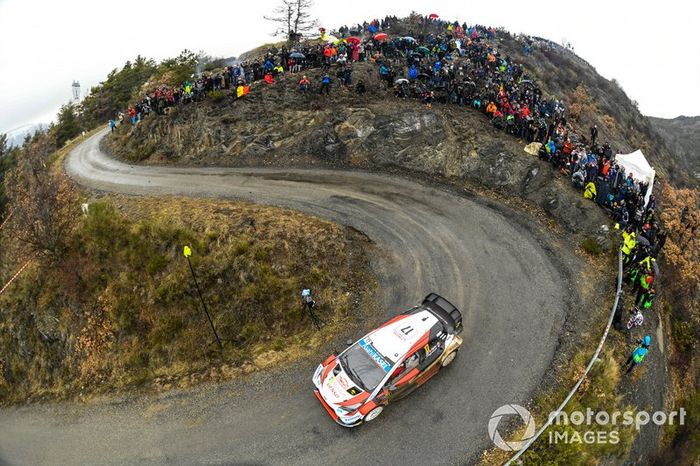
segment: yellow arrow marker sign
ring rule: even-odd
[[[192,254],[191,248],[188,246],[184,246],[184,250],[183,253],[185,257],[190,257]]]

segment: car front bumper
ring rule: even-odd
[[[326,401],[321,394],[318,389],[314,389],[314,393],[322,405],[332,418],[337,423],[342,426],[347,427],[354,427],[362,423],[363,419],[361,414],[357,413],[352,415],[347,416],[343,415],[339,415]]]
[[[320,393],[322,381],[321,380],[324,367],[322,363],[317,368],[312,378],[312,382],[314,386],[314,394],[325,409],[336,423],[345,427],[353,427],[362,423],[363,419],[363,415],[356,411],[352,414],[347,414],[344,410],[335,407],[326,401],[321,393]]]

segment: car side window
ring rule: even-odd
[[[405,363],[403,363],[397,367],[393,372],[389,379],[389,383],[393,382],[399,378],[401,374],[405,373],[406,367],[405,368]]]
[[[419,350],[419,351],[405,359],[403,363],[396,368],[390,377],[388,383],[390,384],[395,382],[408,372],[419,365],[421,357],[419,353],[423,350]]]
[[[406,370],[410,370],[417,366],[418,366],[420,359],[420,349],[419,351],[410,356],[405,360],[404,364],[406,368]]]

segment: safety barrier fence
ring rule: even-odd
[[[597,361],[610,330],[614,317],[622,292],[622,279],[623,275],[622,256],[621,248],[618,252],[618,269],[617,288],[614,301],[605,330],[594,354],[588,364],[585,371],[554,413],[550,415],[544,425],[523,445],[521,449],[506,462],[504,466],[509,466],[520,458],[536,440],[537,440],[559,415],[579,388],[589,373],[593,365]]]
[[[0,231],[3,229],[12,216],[14,212],[15,211],[11,211],[9,214],[0,225]]]
[[[32,261],[33,257],[26,261],[25,263],[13,276],[0,290],[0,295],[2,295],[9,287],[21,274],[29,265]]]

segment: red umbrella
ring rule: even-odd
[[[437,14],[433,13],[429,15],[429,18],[435,20],[433,19],[437,19],[440,17]]]
[[[346,42],[349,43],[355,44],[356,45],[360,43],[362,41],[357,37],[353,37],[355,36],[346,38]]]
[[[385,33],[379,33],[374,36],[374,39],[380,41],[380,40],[384,40],[388,38],[388,35]]]

